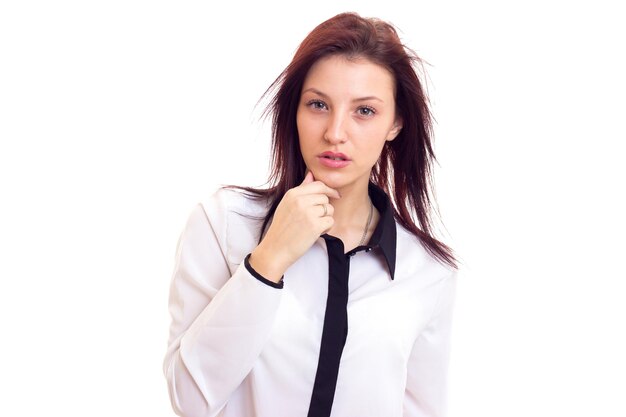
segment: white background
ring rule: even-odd
[[[394,22],[404,40],[428,62],[428,86],[436,119],[437,184],[440,208],[449,241],[464,260],[457,296],[450,392],[450,417],[581,416],[626,417],[626,301],[623,143],[625,139],[624,20],[616,1],[456,1],[374,1],[260,2],[256,4],[125,0],[121,1],[5,1],[0,7],[0,360],[0,416],[172,416],[161,367],[168,331],[167,293],[177,238],[193,206],[221,183],[263,185],[268,162],[268,131],[258,120],[257,100],[289,61],[300,40],[317,24],[341,11],[352,10]]]

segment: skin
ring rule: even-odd
[[[394,139],[402,126],[396,115],[395,100],[394,96],[395,84],[392,75],[384,68],[364,59],[349,60],[341,56],[331,56],[318,61],[310,70],[304,83],[297,115],[297,122],[301,151],[307,167],[312,171],[315,178],[336,189],[345,196],[354,192],[362,194],[366,192],[371,170],[377,161],[386,142]],[[342,152],[351,159],[350,165],[342,169],[328,168],[321,164],[317,155],[325,151]]]
[[[385,68],[361,58],[349,60],[342,56],[333,55],[321,59],[312,66],[304,82],[297,112],[297,124],[301,150],[308,172],[302,184],[288,191],[279,204],[267,233],[250,257],[251,266],[259,273],[268,279],[278,282],[288,267],[305,253],[323,233],[329,233],[343,240],[346,251],[356,246],[361,238],[371,208],[367,189],[371,171],[378,159],[385,143],[394,139],[402,128],[402,122],[396,115],[394,77]],[[350,161],[347,166],[340,168],[329,168],[320,161],[319,154],[327,151],[346,154]],[[368,236],[374,229],[379,217],[375,209],[375,215],[368,231]]]

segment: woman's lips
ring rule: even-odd
[[[350,164],[350,160],[345,154],[329,152],[328,151],[318,155],[318,159],[322,165],[331,168],[342,168]]]

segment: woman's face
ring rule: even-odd
[[[367,188],[371,170],[377,161],[386,141],[394,140],[401,128],[401,121],[396,116],[394,92],[395,86],[393,76],[384,68],[365,59],[349,60],[342,56],[332,55],[316,62],[309,71],[303,85],[297,112],[297,125],[300,147],[306,166],[313,174],[316,180],[321,180],[330,187],[346,191],[353,189]]]

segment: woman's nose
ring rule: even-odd
[[[328,122],[324,136],[324,139],[329,142],[334,144],[337,143],[344,143],[347,139],[346,124],[347,122],[345,116],[338,113],[331,113],[328,118]]]

